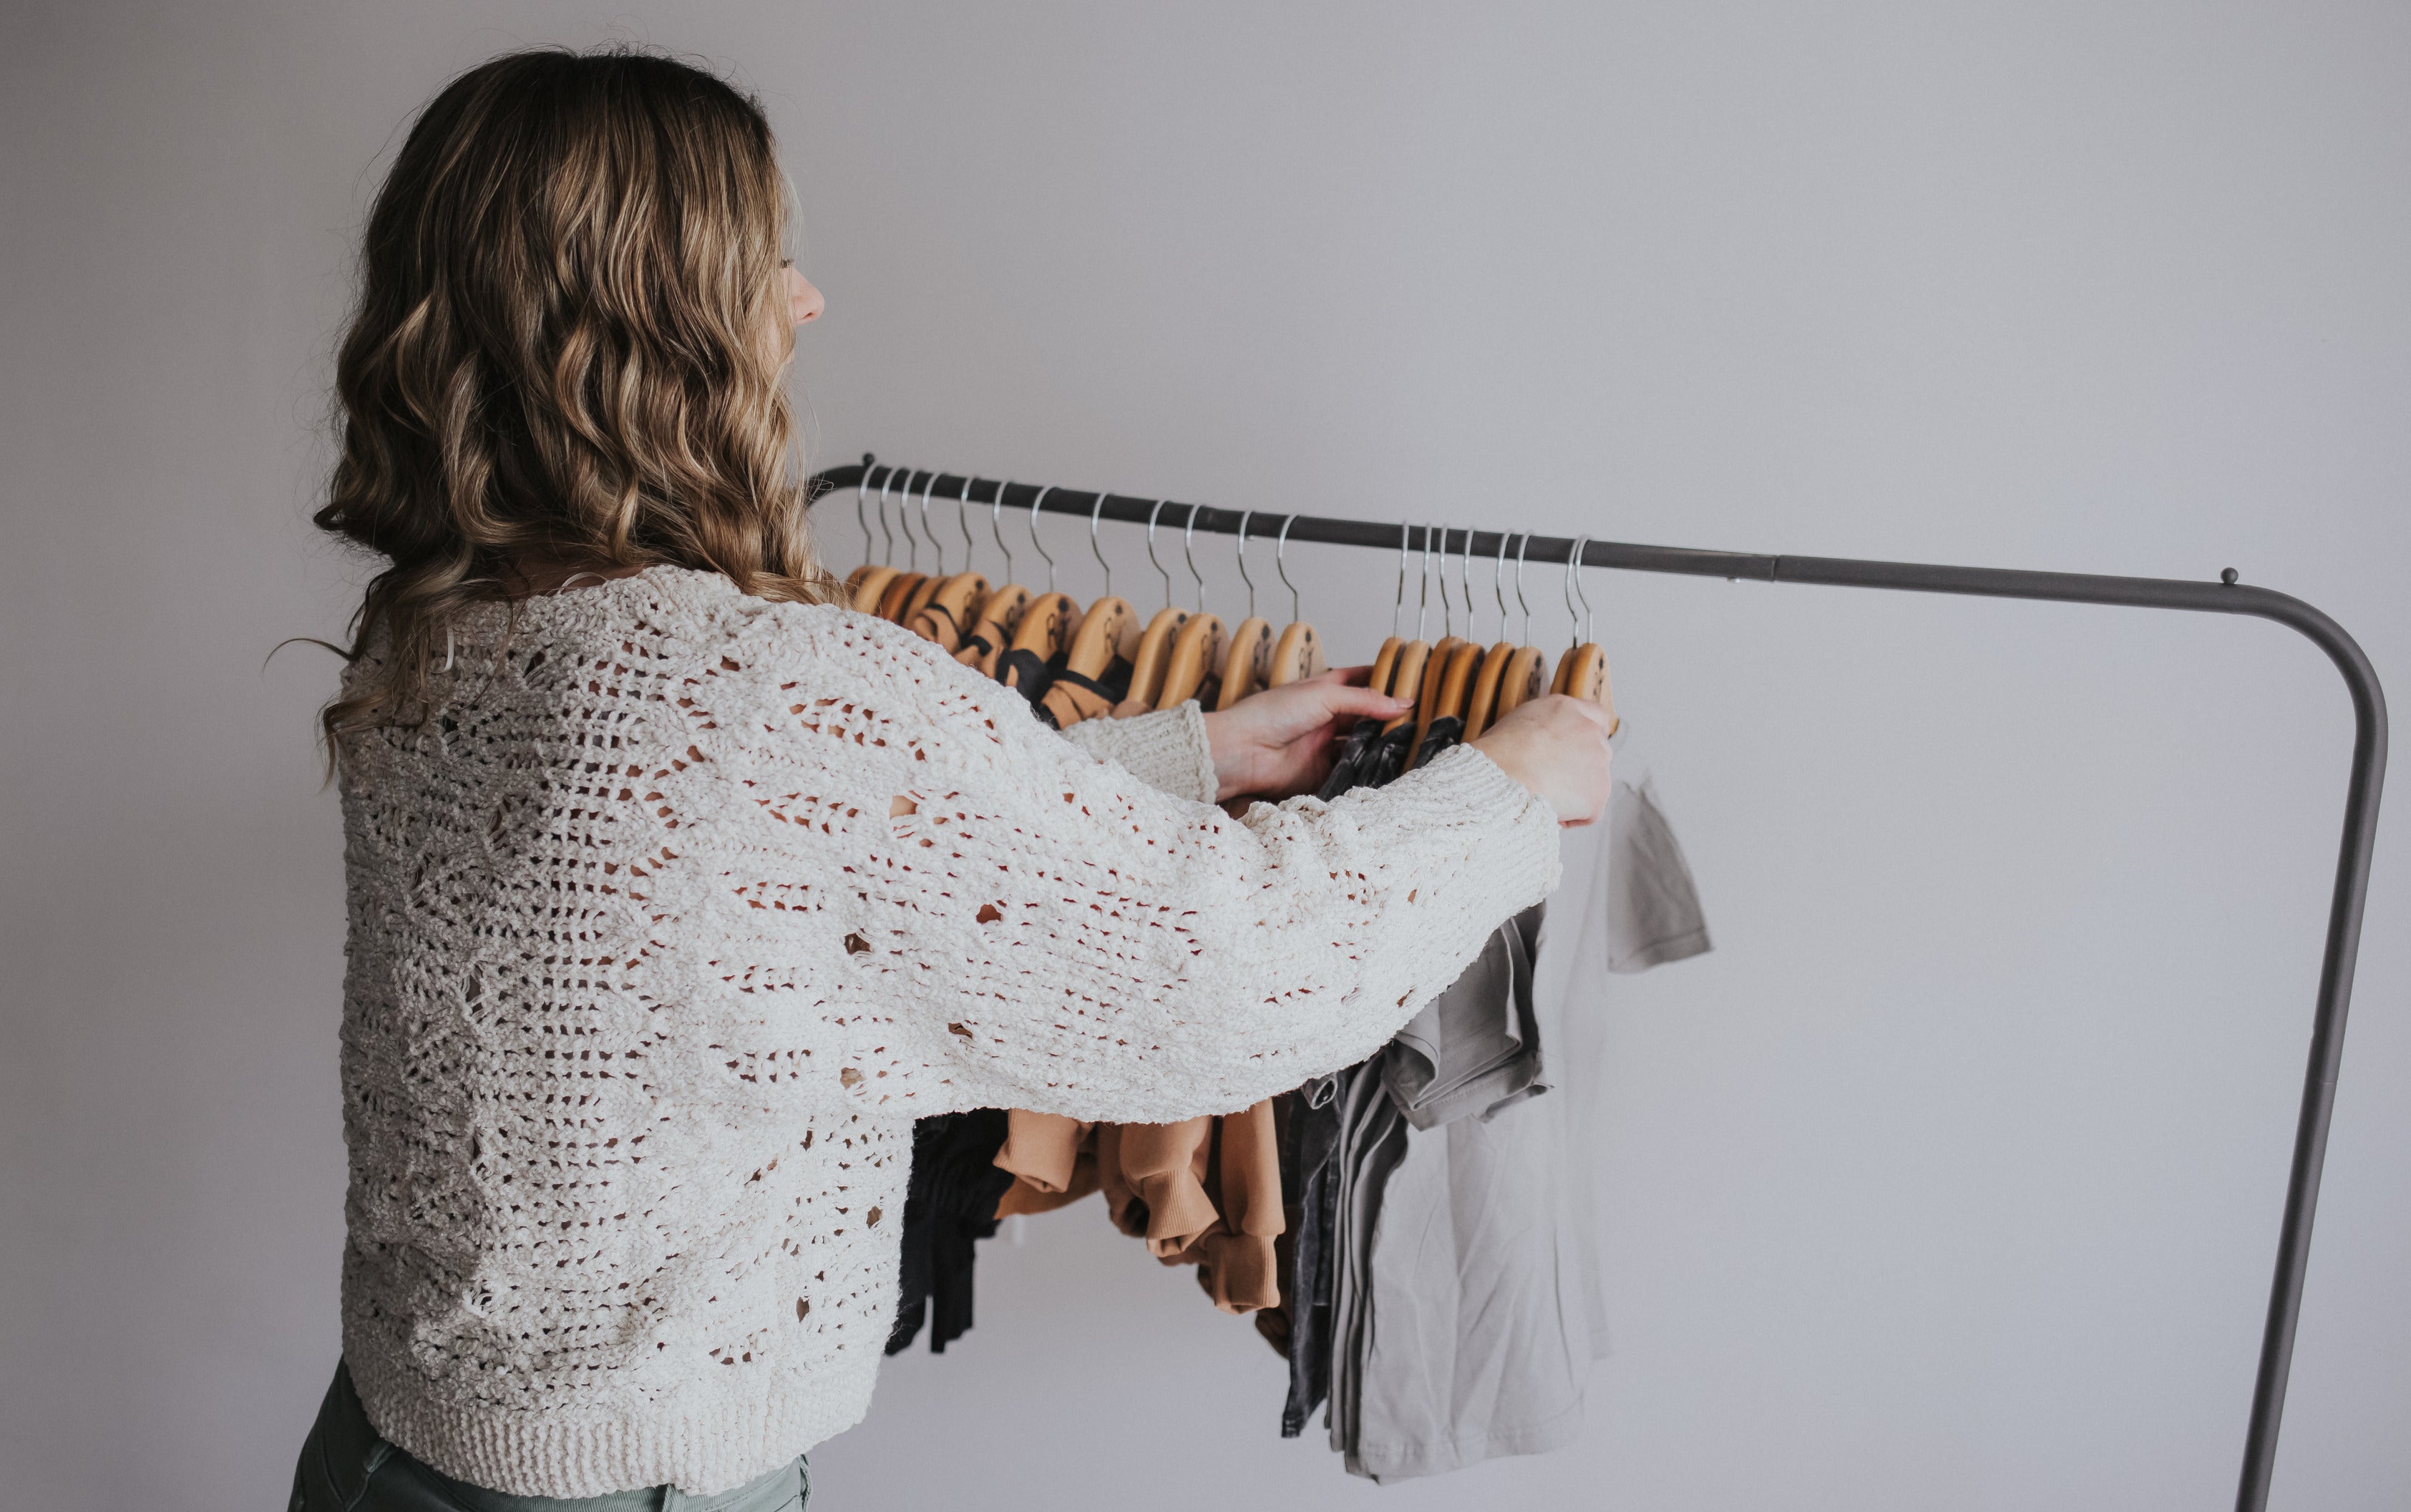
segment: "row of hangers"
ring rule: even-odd
[[[1322,638],[1299,614],[1300,594],[1286,571],[1287,516],[1277,537],[1276,566],[1293,599],[1291,622],[1279,631],[1258,614],[1246,550],[1252,512],[1241,516],[1235,559],[1249,595],[1249,614],[1233,628],[1205,609],[1205,588],[1192,553],[1197,510],[1187,510],[1182,550],[1197,590],[1194,609],[1174,603],[1172,576],[1156,553],[1157,520],[1170,501],[1159,501],[1147,522],[1148,559],[1164,582],[1164,605],[1147,619],[1112,590],[1113,570],[1096,537],[1102,493],[1090,519],[1091,550],[1104,573],[1105,593],[1086,606],[1056,588],[1057,564],[1039,539],[1035,519],[1053,487],[1037,491],[1029,507],[1030,545],[1047,564],[1047,588],[1041,593],[1017,582],[1001,522],[1006,484],[996,487],[990,527],[1008,581],[997,588],[970,565],[974,545],[968,521],[972,478],[964,475],[956,500],[965,568],[951,574],[928,511],[938,477],[890,468],[877,487],[878,523],[885,548],[845,579],[853,608],[902,625],[1028,697],[1042,719],[1060,729],[1087,718],[1121,717],[1173,707],[1192,697],[1207,709],[1226,709],[1255,691],[1318,676],[1326,666]],[[1504,639],[1486,648],[1454,635],[1447,579],[1446,529],[1425,529],[1415,637],[1398,636],[1409,551],[1409,528],[1400,526],[1400,569],[1391,632],[1377,654],[1370,686],[1415,705],[1388,727],[1414,721],[1417,749],[1435,720],[1455,718],[1469,739],[1543,688],[1544,651]],[[1559,657],[1547,690],[1593,699],[1613,712],[1605,655],[1588,634],[1590,605],[1585,593],[1579,639]],[[1434,644],[1424,641],[1435,537],[1439,544],[1443,637]],[[922,526],[935,559],[929,574],[917,568],[921,539],[911,524],[916,482]],[[868,557],[874,551],[866,506],[872,491],[868,471],[855,501]],[[896,516],[907,540],[907,563],[897,567],[888,507],[901,479]],[[1506,537],[1502,535],[1493,579],[1503,637],[1507,615],[1503,588]],[[1531,623],[1518,549],[1515,584],[1527,641]],[[1474,629],[1469,552],[1460,573],[1469,630]],[[1568,610],[1572,617],[1579,547],[1568,566]]]
[[[1579,538],[1567,561],[1566,600],[1572,638],[1544,682],[1549,657],[1530,641],[1530,610],[1523,589],[1524,555],[1530,537],[1521,537],[1515,566],[1516,597],[1524,617],[1522,642],[1506,639],[1505,575],[1507,534],[1502,531],[1493,573],[1501,639],[1488,647],[1454,634],[1446,573],[1448,528],[1425,528],[1415,637],[1404,640],[1397,632],[1410,550],[1408,527],[1401,524],[1397,588],[1391,632],[1377,653],[1368,685],[1416,705],[1411,716],[1402,714],[1383,726],[1384,734],[1413,720],[1412,750],[1421,753],[1432,725],[1444,719],[1459,721],[1462,740],[1472,740],[1514,708],[1545,691],[1595,702],[1608,713],[1611,734],[1617,727],[1607,658],[1593,637],[1591,606],[1576,571],[1589,537]],[[1441,639],[1424,641],[1435,540],[1439,557],[1437,577],[1443,617]],[[1469,633],[1475,630],[1471,574],[1470,531],[1466,531],[1467,550],[1458,554]],[[1573,603],[1578,592],[1583,603],[1578,616]]]

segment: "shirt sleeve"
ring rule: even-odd
[[[1243,817],[1137,782],[1040,724],[1018,697],[891,627],[845,616],[844,647],[800,670],[761,716],[746,716],[722,692],[711,698],[714,731],[745,731],[747,786],[794,787],[836,818],[820,820],[815,901],[789,904],[772,964],[741,963],[732,981],[778,981],[814,1085],[888,1116],[1004,1105],[1089,1120],[1159,1123],[1235,1111],[1370,1054],[1475,955],[1497,924],[1546,895],[1559,871],[1555,815],[1477,749],[1463,747],[1377,791],[1253,806]]]
[[[1095,760],[1118,764],[1141,781],[1163,792],[1198,802],[1213,803],[1220,789],[1199,704],[1190,699],[1174,709],[1123,719],[1087,719],[1061,733],[1062,738]]]

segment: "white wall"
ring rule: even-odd
[[[2398,678],[2410,662],[2411,16],[2390,5],[1242,5],[229,4],[16,6],[0,59],[0,655],[6,669],[0,1193],[0,1501],[56,1509],[271,1505],[333,1360],[342,1169],[333,1063],[341,929],[338,826],[309,739],[331,664],[278,638],[338,629],[360,574],[305,526],[326,458],[323,392],[357,225],[403,121],[454,71],[512,44],[633,37],[733,63],[768,99],[809,215],[810,265],[832,301],[802,368],[818,450],[1279,510],[1418,517],[1678,544],[2206,577],[2228,565],[2331,608]],[[1620,988],[1603,1098],[1617,1341],[1578,1448],[1385,1492],[1348,1480],[1323,1447],[1276,1439],[1279,1367],[1258,1341],[1081,1212],[988,1249],[977,1330],[949,1354],[894,1361],[869,1420],[813,1456],[829,1506],[2212,1507],[2231,1496],[2308,1023],[2350,728],[2338,681],[2306,642],[2260,623],[1595,574],[1603,641],[1707,894],[1719,952]],[[2382,844],[2279,1471],[2278,1505],[2335,1510],[2411,1505],[2411,978],[2400,797]],[[1387,620],[1388,561],[1293,548],[1310,614],[1360,653]],[[1144,604],[1153,590],[1127,530],[1107,544]]]

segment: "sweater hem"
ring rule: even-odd
[[[452,1406],[433,1400],[379,1369],[373,1352],[347,1346],[345,1357],[370,1424],[379,1435],[446,1476],[503,1494],[569,1499],[668,1485],[690,1496],[709,1496],[742,1487],[860,1421],[868,1410],[877,1362],[855,1382],[817,1382],[810,1395],[773,1391],[753,1401],[722,1401],[634,1416],[571,1410],[519,1410]]]

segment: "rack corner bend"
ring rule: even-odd
[[[1588,541],[1582,548],[1580,565],[1655,573],[2252,616],[2286,625],[2316,643],[2337,666],[2350,695],[2356,726],[2339,854],[2280,1234],[2236,1498],[2237,1512],[2265,1512],[2296,1332],[2373,859],[2388,746],[2387,705],[2374,669],[2354,638],[2322,610],[2285,593],[2243,584],[1718,551]],[[868,454],[863,461],[814,473],[807,496],[904,482],[904,492],[1000,509],[1008,502],[1030,510],[1232,534],[1257,518],[1280,521],[1287,539],[1407,551],[1462,536],[1460,550],[1487,555],[1515,544],[1519,561],[1568,562],[1577,543],[1566,538],[1368,522],[1257,510],[1249,512],[881,466]]]

